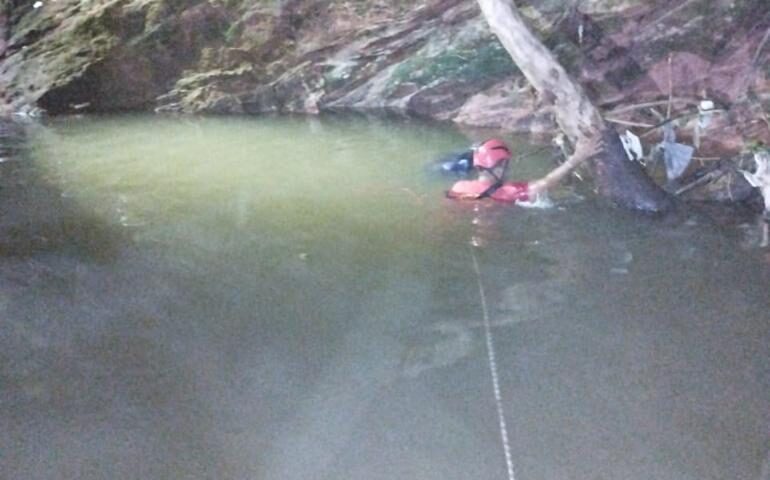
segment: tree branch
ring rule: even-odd
[[[577,143],[581,138],[600,135],[605,126],[600,114],[588,98],[581,86],[573,80],[554,56],[528,27],[512,0],[477,0],[491,28],[523,74],[547,102],[552,103],[557,122],[573,144]]]
[[[533,197],[557,183],[573,169],[588,159],[592,159],[599,193],[618,205],[648,211],[661,211],[671,207],[670,197],[649,178],[638,163],[628,161],[620,139],[614,129],[610,129],[583,89],[567,72],[539,38],[529,29],[512,0],[477,0],[491,29],[526,78],[536,89],[546,104],[551,106],[559,126],[571,143],[576,146],[575,153],[568,158],[566,162],[541,178],[528,184]]]
[[[529,192],[535,196],[547,190],[562,180],[567,174],[600,151],[600,143],[594,138],[590,139],[586,138],[577,143],[575,151],[566,161],[539,179],[529,182]]]

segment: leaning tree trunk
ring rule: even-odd
[[[7,47],[7,39],[9,35],[8,29],[10,22],[8,12],[9,9],[5,1],[6,0],[0,0],[0,58],[3,57]]]
[[[617,133],[606,125],[601,115],[580,86],[569,75],[554,56],[528,28],[512,0],[477,0],[492,30],[527,79],[536,89],[544,102],[552,107],[557,123],[575,147],[575,152],[565,163],[544,177],[531,183],[531,187],[536,192],[546,189],[558,181],[573,168],[588,159],[592,159],[599,193],[620,206],[650,211],[667,210],[673,203],[669,195],[650,179],[638,163],[628,161]]]

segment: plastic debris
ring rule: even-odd
[[[662,149],[666,170],[667,180],[671,182],[679,178],[685,171],[690,164],[695,150],[694,147],[676,142],[676,135],[674,129],[674,125],[668,122],[664,127],[663,141],[656,147]]]
[[[713,101],[709,100],[704,100],[699,103],[698,108],[699,117],[698,118],[698,125],[701,129],[705,129],[710,123],[714,113],[715,106]]]
[[[644,157],[643,148],[639,137],[634,134],[631,131],[627,130],[624,134],[620,135],[620,139],[626,153],[630,161],[641,161]]]
[[[710,100],[702,100],[698,105],[698,118],[694,130],[694,134],[693,143],[696,148],[700,148],[700,141],[703,133],[711,123],[715,108],[714,102]]]
[[[740,170],[743,175],[746,179],[754,188],[758,188],[763,196],[766,216],[770,211],[770,152],[766,151],[754,153],[754,158],[756,167],[754,173],[744,170]]]
[[[671,181],[675,180],[681,176],[687,168],[691,162],[694,151],[694,147],[678,143],[673,143],[664,147],[664,158],[666,167],[667,179]]]
[[[33,4],[33,8],[36,9],[38,9],[42,7],[43,6],[43,2],[38,0]]]

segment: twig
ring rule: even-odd
[[[673,96],[673,82],[672,61],[673,59],[671,54],[669,54],[667,62],[668,64],[668,68],[669,92],[666,117],[670,118],[672,110]]]
[[[613,115],[630,111],[638,110],[651,107],[667,105],[669,102],[669,100],[660,100],[658,101],[654,101],[636,104],[625,106],[611,110],[609,113]],[[671,100],[675,103],[697,104],[697,101],[692,99],[682,98],[676,98]]]
[[[758,46],[752,61],[752,65],[756,66],[762,51],[765,45],[770,37],[770,28],[769,26]]]
[[[764,122],[770,131],[770,120],[767,115],[762,106],[760,102],[759,104],[760,112],[760,117]]]
[[[665,121],[665,116],[661,113],[655,108],[650,106],[649,110],[652,115],[656,117],[659,122]]]
[[[638,122],[630,121],[609,117],[604,117],[604,120],[608,122],[623,125],[635,127],[646,128],[652,128],[654,125]]]
[[[699,115],[701,113],[696,111],[697,112],[687,112],[667,119],[651,127],[646,131],[641,134],[640,137],[647,136],[655,131],[659,128],[669,123],[680,119]],[[721,109],[713,109],[708,111],[711,113],[721,113],[726,111]]]
[[[725,173],[720,170],[714,170],[704,175],[690,183],[681,187],[674,192],[675,195],[678,196],[682,194],[699,186],[704,185],[709,183],[717,178],[721,177]]]
[[[650,28],[650,26],[657,26],[664,20],[670,16],[675,14],[680,10],[685,8],[695,0],[685,0],[684,2],[677,6],[669,10],[649,24],[643,31],[648,31]]]

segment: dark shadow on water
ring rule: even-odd
[[[58,254],[75,256],[85,261],[108,262],[116,256],[129,239],[125,229],[118,228],[84,212],[73,202],[64,197],[58,187],[45,181],[27,156],[24,146],[24,127],[17,124],[0,125],[0,155],[4,160],[0,165],[0,257],[30,257],[40,254]]]
[[[27,153],[25,130],[37,125],[1,124],[0,129],[0,277],[0,452],[0,478],[178,478],[200,475],[212,479],[220,469],[218,446],[206,438],[211,423],[194,391],[194,372],[189,369],[164,339],[152,333],[168,317],[165,284],[151,275],[152,254],[137,257],[130,229],[108,223],[83,210],[43,176]]]

